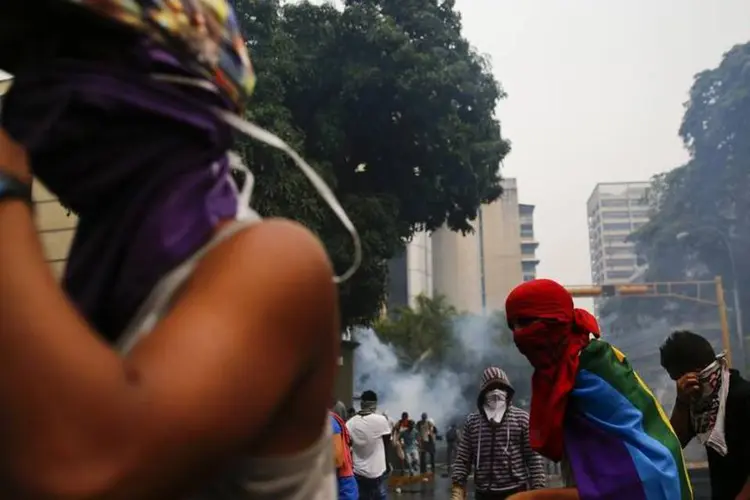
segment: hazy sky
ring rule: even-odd
[[[495,75],[509,95],[497,109],[504,133],[514,144],[502,175],[518,179],[520,201],[535,204],[540,277],[549,277],[570,284],[585,284],[590,281],[586,202],[597,182],[647,180],[654,174],[677,166],[687,158],[677,132],[694,73],[717,65],[723,53],[736,43],[750,42],[750,1],[744,0],[456,0],[463,17],[465,35],[479,51],[491,57]]]

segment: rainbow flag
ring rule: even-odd
[[[570,395],[565,422],[564,439],[566,456],[582,500],[693,500],[693,494],[682,453],[682,447],[662,407],[620,351],[602,340],[594,340],[581,352],[579,369],[573,390]]]

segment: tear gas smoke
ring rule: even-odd
[[[383,343],[372,329],[364,328],[355,330],[354,335],[360,346],[355,352],[355,393],[373,389],[378,395],[380,409],[386,411],[391,418],[398,419],[403,411],[407,411],[412,419],[418,420],[422,412],[426,412],[440,430],[452,422],[459,423],[466,414],[476,409],[476,401],[481,373],[487,366],[494,365],[503,368],[508,374],[516,390],[516,401],[527,401],[531,368],[512,343],[502,346],[498,340],[498,334],[487,317],[468,316],[459,318],[454,324],[453,337],[461,353],[460,360],[446,362],[437,367],[429,363],[433,353],[428,349],[412,367],[401,367],[397,352],[393,346]]]

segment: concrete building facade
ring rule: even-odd
[[[481,314],[504,308],[505,299],[512,288],[529,276],[535,276],[538,262],[535,252],[538,245],[533,234],[533,205],[519,205],[516,179],[505,179],[503,183],[504,193],[499,200],[481,207],[477,219],[473,222],[474,232],[465,235],[451,231],[444,227],[430,234],[418,233],[406,247],[404,252],[389,262],[389,284],[387,310],[391,311],[400,306],[413,305],[416,297],[421,294],[428,296],[443,295],[447,301],[459,310],[476,314]]]
[[[537,257],[536,252],[539,244],[535,237],[534,228],[534,215],[535,206],[527,204],[519,204],[519,213],[521,249],[521,257],[523,281],[529,281],[537,278],[537,267],[540,261]]]
[[[592,282],[596,284],[609,283],[628,283],[638,273],[644,263],[636,253],[634,243],[627,241],[628,236],[648,221],[648,203],[646,197],[650,184],[646,182],[625,182],[621,183],[601,183],[597,184],[588,200],[587,207]]]
[[[494,202],[481,207],[478,232],[480,237],[480,251],[479,255],[481,274],[481,291],[482,299],[480,312],[485,313],[504,309],[505,300],[512,289],[523,281],[520,227],[519,199],[516,179],[511,178],[503,180],[503,196]]]

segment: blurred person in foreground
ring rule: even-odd
[[[594,317],[586,311],[574,308],[573,299],[566,289],[552,280],[536,279],[517,286],[506,299],[506,315],[517,347],[533,366],[530,435],[532,448],[551,460],[561,463],[566,487],[523,493],[513,496],[513,500],[547,499],[620,500],[691,500],[692,492],[682,454],[682,447],[659,403],[620,351],[601,339],[599,327]]]
[[[737,370],[728,367],[724,353],[717,355],[709,341],[699,335],[689,331],[675,331],[660,348],[661,364],[677,385],[677,397],[671,417],[672,425],[684,448],[695,437],[706,447],[713,500],[750,500],[750,382],[744,379]]]
[[[477,410],[466,417],[462,436],[452,468],[452,500],[462,500],[466,498],[466,488],[468,477],[473,468],[476,500],[504,500],[515,493],[545,488],[546,478],[542,457],[531,449],[529,437],[529,415],[512,404],[514,390],[505,372],[498,367],[489,367],[483,372],[477,399]]]
[[[390,465],[388,461],[388,454],[391,444],[391,427],[385,416],[377,412],[377,394],[369,389],[361,394],[361,410],[346,423],[352,442],[352,451],[355,475],[361,500],[383,500],[387,498],[387,482],[390,471]]]
[[[333,438],[334,458],[338,481],[338,500],[359,500],[358,487],[354,476],[353,463],[351,452],[351,438],[345,423],[346,413],[346,407],[342,402],[338,402],[331,412],[330,416],[333,433]]]
[[[263,220],[250,206],[252,173],[231,150],[235,128],[286,151],[303,170],[309,167],[275,136],[245,121],[244,103],[255,81],[231,4],[224,0],[43,0],[32,2],[0,1],[0,67],[14,75],[14,84],[4,97],[0,141],[0,429],[0,471],[4,499],[301,499],[330,500],[337,498],[328,409],[334,384],[340,339],[337,291],[332,266],[320,241],[307,229],[286,220]],[[62,285],[52,275],[35,228],[30,192],[35,176],[79,217]],[[232,167],[245,172],[245,182],[237,186],[230,173]],[[327,201],[340,208],[330,193],[317,184]]]

